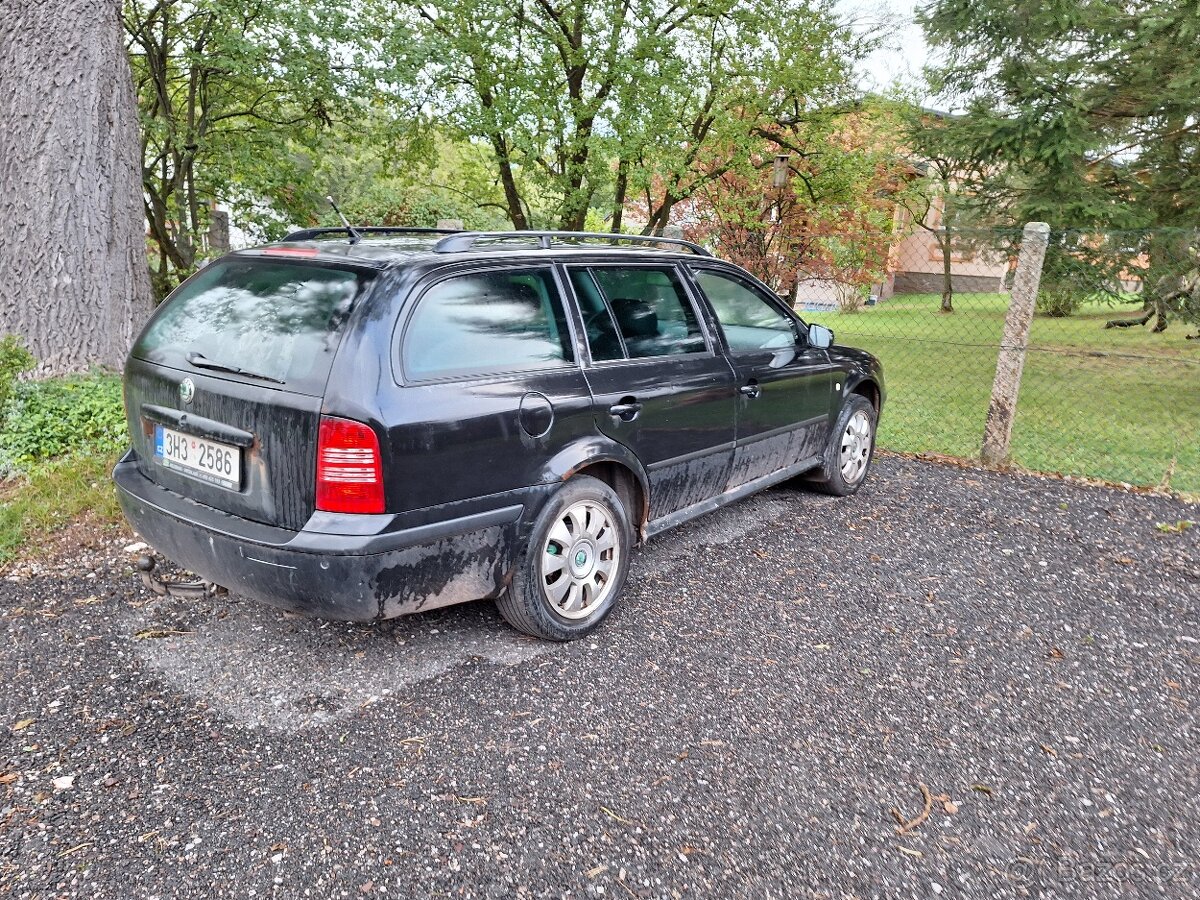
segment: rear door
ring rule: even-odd
[[[554,266],[547,264],[485,264],[432,274],[414,287],[399,321],[393,354],[396,383],[381,392],[382,418],[388,425],[385,457],[390,508],[412,510],[471,500],[506,502],[497,495],[547,482],[550,457],[568,443],[593,433],[590,399]]]
[[[203,504],[243,518],[293,529],[302,527],[313,511],[316,445],[322,396],[347,319],[373,283],[373,270],[325,263],[282,252],[276,256],[231,256],[213,263],[191,278],[164,302],[134,345],[125,370],[125,399],[130,432],[141,472],[152,481]]]
[[[630,448],[648,470],[651,492],[651,519],[660,518],[724,492],[732,463],[735,394],[732,371],[723,357],[716,353],[679,271],[672,264],[571,265],[566,268],[585,324],[591,357],[586,376],[593,396],[596,425],[606,435]]]
[[[736,443],[730,486],[735,487],[820,454],[828,435],[835,369],[825,350],[807,347],[802,324],[782,308],[776,297],[729,269],[694,265],[689,270],[712,310],[722,332],[737,379]]]

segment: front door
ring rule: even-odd
[[[784,310],[775,298],[749,281],[726,270],[692,266],[691,275],[710,304],[724,336],[737,381],[736,445],[729,487],[735,487],[820,455],[828,438],[835,369],[825,350],[808,347],[802,324]]]
[[[723,493],[730,476],[734,438],[735,392],[732,370],[707,336],[680,272],[672,265],[609,265],[568,266],[569,281],[574,288],[587,333],[591,359],[585,373],[592,392],[597,428],[631,449],[647,469],[650,483],[650,517],[658,519]]]

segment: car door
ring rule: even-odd
[[[674,265],[598,263],[565,267],[584,321],[590,359],[585,371],[594,402],[595,421],[600,431],[631,449],[647,469],[650,485],[650,517],[657,520],[724,492],[730,474],[734,439],[735,392],[732,369],[712,344],[684,278]]]
[[[564,446],[594,433],[591,400],[563,304],[557,272],[550,263],[542,265],[490,265],[433,274],[415,287],[402,315],[394,358],[398,384],[385,393],[383,418],[388,424],[389,491],[395,490],[398,508],[413,510],[480,498],[503,503],[505,493],[537,485],[544,480],[545,461]]]
[[[727,268],[692,265],[689,272],[710,307],[723,336],[726,351],[737,380],[736,444],[729,487],[736,487],[820,455],[829,434],[835,368],[825,350],[807,346],[805,325],[787,311],[774,295],[738,273]]]

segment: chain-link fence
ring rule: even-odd
[[[1200,340],[1190,339],[1200,328],[1200,231],[1181,229],[1106,233],[1051,232],[1043,261],[1012,430],[1010,460],[1021,467],[1200,493]],[[860,262],[841,269],[828,263],[836,254],[820,253],[824,241],[836,249],[854,245],[854,235],[814,236],[805,246],[822,260],[806,271],[802,265],[794,302],[805,317],[833,328],[840,343],[863,347],[882,359],[890,397],[878,435],[881,447],[978,459],[1014,284],[1022,230],[944,230],[919,227],[897,235],[870,270]]]

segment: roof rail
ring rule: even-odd
[[[321,227],[298,230],[290,233],[283,238],[284,242],[306,241],[329,234],[338,234],[353,237],[352,231],[360,235],[383,234],[452,235],[464,233],[457,229],[433,228],[429,227],[385,226],[354,226],[352,230],[345,227]]]
[[[535,240],[539,249],[550,249],[556,244],[594,241],[615,244],[619,242],[659,245],[665,244],[684,249],[701,256],[713,256],[710,252],[698,244],[682,239],[643,235],[566,231],[520,231],[476,232],[466,231],[455,233],[438,241],[432,250],[439,253],[465,252],[475,248],[477,242]]]

